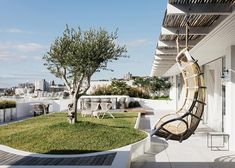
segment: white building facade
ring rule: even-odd
[[[44,79],[40,80],[35,82],[35,91],[39,90],[42,91],[49,91],[49,83]]]
[[[176,50],[176,46],[175,37],[179,36],[179,44],[182,49],[185,43],[185,23],[188,21],[190,27],[189,30],[189,43],[190,54],[197,60],[203,71],[207,89],[206,92],[206,105],[203,118],[203,123],[209,127],[216,131],[229,133],[230,137],[229,142],[231,150],[235,151],[235,9],[235,1],[217,1],[212,4],[205,0],[202,0],[200,4],[190,0],[186,3],[183,1],[169,0],[161,32],[156,51],[151,73],[151,76],[170,76],[173,84],[170,95],[173,100],[174,98],[176,109],[180,104],[180,100],[183,96],[184,84],[178,68],[174,59],[177,53]]]

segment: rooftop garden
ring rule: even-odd
[[[113,80],[111,84],[109,85],[104,85],[97,87],[93,88],[92,96],[93,95],[128,95],[131,97],[136,97],[148,99],[153,99],[168,100],[169,98],[169,91],[172,85],[169,81],[168,78],[148,77],[139,77],[134,79],[133,86],[130,86],[124,81]]]
[[[102,151],[118,148],[138,141],[145,138],[147,136],[144,132],[134,129],[134,125],[137,117],[137,113],[128,112],[126,113],[114,113],[115,119],[109,118],[100,119],[88,117],[82,117],[78,114],[78,122],[74,124],[70,124],[67,122],[66,113],[55,113],[53,114],[40,116],[22,121],[0,126],[0,144],[6,145],[17,149],[36,153],[63,154],[71,154],[86,153]]]

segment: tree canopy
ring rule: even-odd
[[[139,87],[141,87],[148,91],[148,92],[157,93],[161,91],[163,91],[171,88],[172,84],[168,81],[169,80],[165,78],[153,77],[139,77],[134,80],[133,84]]]
[[[126,57],[125,53],[127,52],[125,45],[121,46],[116,43],[117,35],[117,31],[112,33],[108,33],[105,29],[101,28],[97,30],[92,28],[86,31],[82,31],[79,27],[77,29],[69,28],[67,25],[66,28],[61,36],[56,39],[51,45],[50,50],[44,55],[45,65],[49,71],[57,77],[61,78],[65,84],[69,91],[70,95],[74,97],[75,114],[77,110],[77,102],[78,98],[82,95],[89,89],[90,85],[90,79],[93,74],[98,71],[103,70],[111,70],[107,68],[107,63],[118,59],[121,57]]]

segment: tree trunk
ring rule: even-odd
[[[77,122],[77,109],[78,101],[78,97],[76,95],[74,98],[74,104],[73,102],[74,106],[74,118],[75,118],[74,122]]]
[[[68,122],[71,124],[75,124],[77,121],[77,111],[78,101],[79,97],[74,95],[73,98],[73,103],[71,104],[69,104],[68,117],[67,115],[68,119]]]
[[[77,84],[75,91],[73,90],[70,91],[70,95],[73,99],[73,103],[68,106],[70,106],[68,112],[68,120],[70,124],[75,124],[77,121],[77,113],[78,99],[84,94],[85,94],[88,89],[89,89],[90,85],[90,77],[87,77],[88,84],[86,88],[82,91],[84,92],[79,93],[84,76],[83,76],[79,83],[80,84]]]

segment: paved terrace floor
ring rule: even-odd
[[[176,141],[171,141],[173,140],[166,141],[157,137],[152,137],[151,142],[151,149],[142,156],[137,158],[131,162],[131,168],[235,168],[235,151],[211,151],[211,149],[207,147],[207,132],[212,130],[207,127],[203,125],[200,125],[196,133],[187,140],[180,143]],[[161,116],[167,111],[153,111],[148,113],[144,116],[142,116],[141,121],[141,129],[148,131],[152,128],[160,116]]]
[[[36,166],[34,165],[40,166],[51,165],[56,166],[54,165],[63,166],[67,165],[65,166],[71,165],[76,166],[78,165],[83,166],[87,166],[87,165],[91,166],[95,165],[96,166],[109,166],[111,165],[113,160],[115,157],[116,153],[107,154],[96,156],[83,157],[63,158],[47,158],[28,156],[24,156],[18,155],[3,151],[0,150],[0,166],[4,165],[13,166]]]

